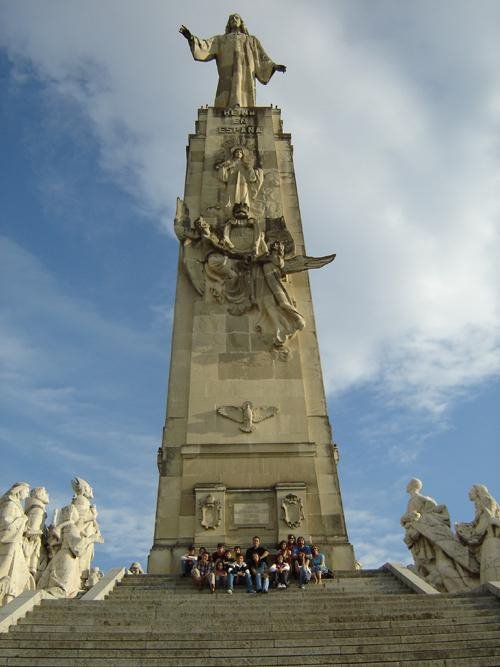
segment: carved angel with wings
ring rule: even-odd
[[[216,409],[219,414],[240,424],[239,429],[244,432],[249,433],[256,431],[254,424],[275,416],[279,411],[277,407],[272,406],[258,407],[254,407],[250,401],[246,401],[240,406],[221,406]]]
[[[200,296],[221,304],[226,303],[231,314],[239,315],[253,310],[255,315],[255,330],[272,336],[273,346],[281,350],[291,338],[305,327],[305,321],[288,290],[286,275],[323,267],[335,259],[335,254],[318,257],[299,255],[287,258],[285,250],[286,231],[283,220],[269,229],[269,240],[264,232],[260,222],[248,217],[248,205],[236,204],[233,208],[233,217],[220,224],[211,224],[201,216],[192,223],[187,206],[178,198],[174,225],[175,231],[183,246],[182,261],[192,284]],[[293,240],[288,252],[293,252]]]
[[[273,324],[274,332],[274,346],[280,348],[298,331],[305,328],[305,321],[302,315],[297,309],[294,301],[289,294],[283,282],[283,278],[288,274],[295,273],[315,268],[320,268],[334,260],[335,254],[317,258],[304,255],[298,255],[288,259],[285,258],[284,245],[281,241],[275,240],[270,245],[268,254],[256,260],[262,264],[262,270],[265,282],[269,290],[273,295],[277,308],[267,310],[267,315]],[[261,326],[259,321],[256,326]]]

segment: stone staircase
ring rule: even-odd
[[[32,667],[151,667],[184,666],[215,667],[317,665],[347,665],[455,667],[500,665],[500,600],[490,593],[427,595],[415,594],[389,572],[369,571],[338,573],[338,580],[325,582],[325,586],[310,585],[301,591],[294,583],[288,590],[272,590],[266,595],[248,595],[242,587],[231,596],[224,592],[194,591],[190,581],[169,576],[127,576],[104,601],[63,600],[45,600],[7,633],[0,636],[0,665]]]

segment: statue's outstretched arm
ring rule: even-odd
[[[179,29],[179,32],[189,41],[191,41],[193,36],[189,29],[186,26],[182,25],[181,26]]]

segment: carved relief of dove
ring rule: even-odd
[[[264,406],[254,407],[250,401],[245,401],[241,407],[237,406],[222,406],[217,408],[217,412],[221,415],[234,421],[241,424],[239,427],[242,432],[250,433],[256,430],[254,424],[275,416],[279,411],[277,407],[271,406]]]

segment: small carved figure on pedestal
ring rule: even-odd
[[[226,212],[231,213],[234,205],[238,203],[243,203],[247,205],[250,211],[252,203],[256,197],[262,185],[263,179],[263,173],[262,169],[254,166],[248,153],[242,146],[237,146],[232,149],[230,158],[221,162],[216,163],[215,167],[219,179],[223,185],[220,198],[220,203]]]
[[[144,571],[140,563],[138,562],[133,562],[130,566],[128,570],[128,574],[133,575],[143,575]]]
[[[103,578],[104,574],[97,565],[96,567],[91,568],[88,576],[85,582],[85,589],[89,590],[98,583]]]

